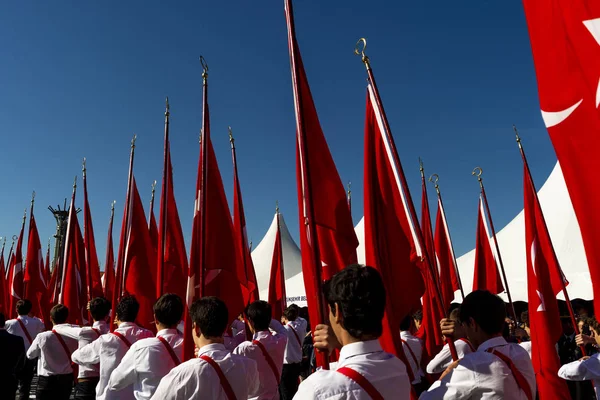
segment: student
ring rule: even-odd
[[[349,399],[364,400],[375,398],[364,389],[365,385],[380,398],[389,399],[409,399],[411,388],[404,363],[393,355],[383,351],[378,340],[382,333],[382,322],[385,310],[386,292],[380,275],[374,268],[360,265],[351,265],[333,276],[324,286],[324,294],[329,307],[329,325],[317,325],[314,332],[315,348],[325,351],[341,348],[336,370],[318,370],[301,383],[294,399],[298,400],[323,399]]]
[[[152,397],[160,381],[170,370],[179,365],[182,359],[183,341],[183,335],[176,329],[183,313],[183,302],[176,294],[163,294],[154,305],[154,315],[157,332],[156,338],[140,339],[132,345],[110,377],[105,394],[107,399],[120,398],[123,394],[132,392],[136,400],[146,400]]]
[[[460,309],[460,321],[476,351],[465,355],[463,359],[453,362],[446,370],[439,380],[434,383],[429,390],[421,395],[420,399],[468,399],[473,398],[530,400],[535,398],[536,390],[535,375],[531,360],[526,350],[517,344],[507,342],[502,336],[506,314],[505,305],[502,299],[488,291],[479,290],[471,293],[464,299]],[[451,322],[441,333],[453,337],[456,333]]]
[[[284,361],[279,389],[281,400],[291,400],[294,396],[298,389],[298,383],[302,368],[303,351],[302,345],[306,332],[307,322],[303,319],[299,318],[299,307],[293,303],[285,309],[282,318],[282,322],[287,333],[288,338],[284,357]]]
[[[271,306],[267,302],[259,300],[254,302],[247,307],[246,312],[249,327],[253,335],[253,340],[241,343],[232,353],[248,357],[256,362],[259,378],[259,384],[257,393],[251,398],[261,400],[274,400],[279,399],[278,387],[282,371],[285,350],[288,339],[286,331],[278,321],[272,319],[272,313]],[[271,327],[276,333],[272,335],[268,327]]]
[[[460,324],[459,316],[460,312],[460,308],[455,308],[450,314],[448,318],[440,320],[440,326],[442,331],[446,330],[449,323],[454,327],[452,336],[450,337],[454,342],[458,357],[460,359],[464,358],[466,354],[474,352],[475,350],[473,346],[466,337],[466,331]],[[426,370],[428,374],[436,374],[444,372],[448,366],[453,362],[448,343],[446,343],[442,349],[427,365]]]
[[[19,336],[8,333],[5,327],[5,319],[4,314],[0,313],[0,353],[2,356],[0,359],[0,387],[7,399],[15,399],[18,384],[17,377],[18,373],[22,370],[25,362],[25,355],[23,339]]]
[[[416,337],[411,334],[410,330],[413,320],[413,316],[408,315],[400,322],[400,336],[402,343],[403,350],[406,356],[414,378],[411,383],[415,388],[418,394],[424,390],[421,387],[421,380],[425,378],[421,369],[422,349],[421,341]]]
[[[597,394],[600,394],[600,352],[590,356],[584,356],[579,360],[568,363],[562,366],[558,372],[559,377],[569,381],[591,381]],[[581,334],[576,336],[576,341],[578,345],[586,345],[591,344],[600,345],[600,325],[594,317],[587,320],[591,331],[591,336]]]
[[[77,340],[61,335],[56,331],[66,324],[68,318],[69,312],[68,308],[62,304],[58,304],[53,307],[50,312],[50,318],[54,328],[50,331],[43,332],[37,335],[27,352],[28,359],[34,359],[38,358],[37,366],[38,380],[36,399],[41,400],[68,400],[72,391],[74,378],[71,363],[71,353],[77,349]]]
[[[223,336],[230,320],[227,308],[223,301],[215,297],[205,297],[193,302],[190,311],[190,317],[192,321],[192,334],[195,345],[199,349],[198,357],[187,361],[172,369],[161,381],[152,398],[156,400],[199,399],[221,400],[236,399],[249,399],[249,395],[257,392],[259,378],[255,361],[239,355],[229,353],[225,348]]]
[[[45,330],[44,323],[38,318],[32,317],[29,315],[32,309],[32,304],[30,300],[26,299],[22,299],[17,302],[16,309],[18,317],[7,321],[5,325],[8,333],[19,336],[23,339],[24,347],[24,351],[26,352],[37,335]],[[18,381],[19,387],[18,391],[20,399],[29,399],[30,388],[34,373],[34,369],[37,361],[26,358],[25,364],[18,375]]]
[[[100,372],[99,381],[96,387],[96,398],[99,400],[105,399],[105,391],[111,374],[120,362],[133,343],[140,339],[151,337],[153,336],[152,332],[138,326],[134,323],[139,310],[139,304],[134,296],[124,296],[116,307],[116,322],[117,328],[114,332],[104,334],[99,338],[93,342],[74,352],[72,356],[72,361],[80,365],[91,367],[100,363]],[[123,395],[119,399],[135,399],[132,392],[129,396]]]

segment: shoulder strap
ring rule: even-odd
[[[274,375],[276,379],[276,381],[279,385],[280,379],[280,375],[276,366],[272,358],[264,346],[261,342],[257,340],[253,340],[252,343],[254,344],[260,349],[264,356]]]
[[[53,329],[52,332],[56,337],[60,343],[64,350],[66,354],[69,361],[70,363],[71,361],[71,352],[61,335],[59,334]]]
[[[157,335],[157,339],[161,342],[162,342],[169,354],[176,366],[180,365],[180,361],[179,359],[175,353],[172,347],[167,341],[164,337],[158,336]]]
[[[476,350],[469,340],[465,338],[461,338],[458,340],[462,341],[468,345],[472,352],[475,352]]]
[[[101,335],[101,333],[99,329],[92,327],[91,329],[96,333],[99,338]]]
[[[491,348],[485,351],[489,353],[493,354],[499,358],[508,366],[512,373],[512,374],[516,381],[517,385],[525,394],[528,400],[533,400],[533,397],[531,389],[526,379],[518,369],[510,358],[497,350]]]
[[[229,382],[219,366],[213,359],[205,355],[200,356],[200,358],[205,361],[213,367],[219,378],[222,388],[227,396],[228,400],[237,400],[234,392]]]
[[[17,320],[23,332],[28,340],[30,345],[31,345],[32,341],[32,339],[25,325],[21,320],[20,318],[15,319]]]
[[[401,338],[402,343],[405,344],[409,351],[418,369],[419,363],[416,356],[410,346],[407,341]],[[414,371],[415,375],[417,372],[418,371]]]
[[[340,367],[336,371],[347,377],[355,382],[374,400],[384,400],[384,398],[374,386],[370,383],[368,379],[363,376],[363,375],[352,369],[347,367]]]
[[[300,346],[301,348],[302,346],[302,342],[301,342],[299,337],[296,331],[292,325],[288,324],[288,325],[293,333],[297,341]]]
[[[115,331],[111,333],[121,339],[121,340],[129,349],[131,346],[131,342],[122,334],[116,331]]]

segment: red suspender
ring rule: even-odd
[[[18,323],[19,323],[21,328],[29,342],[30,346],[32,342],[32,339],[27,329],[26,328],[25,324],[20,320],[22,319],[17,318]]]
[[[301,342],[299,337],[296,331],[293,327],[292,325],[287,325],[290,326],[292,332],[293,332],[296,339],[301,348],[302,348],[302,342]]]
[[[228,400],[237,400],[234,392],[229,382],[219,366],[213,359],[205,355],[198,357],[205,361],[213,367],[219,378],[222,388],[227,396]]]
[[[517,385],[525,394],[528,400],[533,400],[533,397],[531,389],[526,379],[522,374],[517,368],[509,357],[502,353],[494,349],[491,348],[486,350],[489,353],[493,354],[499,358],[508,366],[512,373],[516,381]]]
[[[53,329],[52,332],[56,337],[62,346],[65,352],[70,363],[71,363],[71,352],[68,347],[61,335],[59,334]]]
[[[470,341],[465,338],[461,338],[458,340],[462,341],[468,345],[472,352],[475,352],[476,350],[473,346]]]
[[[122,341],[128,348],[131,347],[131,343],[130,342],[125,336],[120,333],[116,331],[115,331],[111,333],[116,336],[122,340]]]
[[[370,383],[368,379],[361,374],[350,368],[346,367],[341,367],[335,371],[344,375],[355,382],[374,400],[384,400],[384,398],[374,386]]]
[[[95,328],[92,327],[91,329],[96,333],[99,338],[101,335],[101,333],[99,329]]]
[[[160,336],[157,336],[157,337],[161,343],[162,342],[177,367],[180,364],[180,360],[179,360],[170,344],[167,341],[167,340]]]
[[[419,367],[419,363],[416,356],[409,345],[406,340],[402,339],[401,340],[403,344],[405,344],[409,351],[417,367],[418,369]],[[419,371],[413,371],[413,374],[417,375],[415,374]]]
[[[280,375],[276,366],[272,358],[267,351],[263,344],[261,343],[257,340],[253,340],[252,343],[256,345],[260,349],[264,356],[274,375],[276,379],[276,381],[279,385],[280,379]]]

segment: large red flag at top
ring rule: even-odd
[[[440,287],[445,306],[448,308],[455,297],[454,293],[460,289],[460,283],[452,244],[446,220],[441,198],[438,198],[438,208],[436,218],[436,222],[434,238],[435,246],[435,254],[437,263],[439,268],[440,280]]]
[[[113,237],[112,239],[113,231],[114,209],[114,201],[111,208],[111,216],[109,222],[108,234],[107,238],[106,253],[104,275],[103,289],[105,296],[105,298],[111,301],[113,300],[116,280],[114,266],[114,260]]]
[[[100,276],[100,270],[95,243],[91,212],[88,199],[85,159],[84,158],[83,177],[84,199],[84,239],[85,249],[86,271],[86,276],[88,277],[87,288],[87,292],[88,300],[97,297],[103,296],[102,284]]]
[[[561,271],[548,233],[543,215],[528,168],[524,164],[524,203],[527,267],[529,317],[531,332],[531,354],[540,399],[571,399],[569,391],[565,381],[557,376],[561,364],[555,346],[562,333],[561,324],[556,296],[563,287]]]
[[[594,184],[597,172],[600,168],[600,158],[596,155],[600,144],[600,2],[593,0],[524,0],[524,4],[536,71],[542,116],[547,128],[563,172],[565,180],[580,228],[594,290],[595,309],[600,309],[600,247],[597,242],[600,235],[600,215],[592,205],[600,204],[600,186]]]
[[[16,315],[16,303],[24,297],[24,290],[23,281],[24,277],[23,264],[22,246],[24,235],[25,220],[26,218],[24,215],[23,220],[22,229],[21,229],[10,265],[8,277],[9,284],[8,285],[8,294],[10,306],[8,311],[10,315]]]
[[[487,290],[495,294],[503,292],[504,288],[501,280],[495,255],[490,242],[490,236],[488,232],[487,223],[483,206],[483,201],[480,195],[479,203],[478,222],[476,233],[475,260],[474,270],[473,291],[478,290]]]
[[[33,200],[30,215],[27,254],[27,264],[24,276],[25,294],[25,298],[29,299],[32,303],[32,314],[44,321],[47,327],[52,326],[49,317],[49,305],[47,295],[47,291],[44,273],[44,262],[41,244],[37,227],[33,211]]]
[[[271,306],[273,318],[279,321],[286,307],[286,300],[285,279],[282,248],[280,227],[279,224],[279,213],[277,213],[277,231],[272,260],[268,292],[268,301]]]

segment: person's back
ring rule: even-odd
[[[190,311],[190,317],[193,323],[192,334],[195,344],[198,349],[198,358],[191,359],[171,370],[161,381],[152,398],[158,400],[197,399],[227,400],[233,397],[240,400],[249,398],[257,392],[259,379],[255,361],[243,356],[228,353],[223,343],[223,336],[229,322],[226,304],[215,297],[205,297],[193,302]]]
[[[267,302],[259,300],[249,305],[246,311],[249,327],[253,335],[253,340],[241,343],[232,353],[245,356],[255,361],[257,365],[259,380],[259,387],[255,397],[251,397],[261,400],[272,400],[279,399],[279,395],[278,386],[282,371],[284,354],[288,338],[284,328],[278,321],[271,319],[272,315],[271,307]],[[273,329],[277,333],[271,334],[269,328]]]
[[[460,310],[457,308],[452,311],[448,317],[441,320],[440,325],[442,332],[448,323],[454,325],[454,335],[448,337],[454,341],[455,348],[459,359],[463,359],[466,355],[475,351],[474,346],[469,341],[466,336],[466,332],[462,328],[460,324],[459,314]],[[449,345],[446,343],[441,350],[426,366],[426,372],[429,374],[436,374],[443,373],[448,366],[453,362],[450,350]]]
[[[403,350],[407,359],[414,378],[411,385],[420,385],[423,375],[421,367],[421,363],[423,348],[420,339],[411,334],[410,330],[413,319],[412,315],[407,315],[400,324],[400,337],[402,344]]]
[[[19,336],[8,333],[5,327],[5,316],[0,312],[0,353],[2,356],[0,363],[0,386],[7,396],[7,398],[14,398],[17,388],[17,375],[23,367],[25,362],[25,353],[23,345],[23,339]]]
[[[329,305],[329,320],[331,327],[324,325],[317,325],[314,332],[315,347],[322,350],[331,350],[341,348],[336,370],[318,370],[301,383],[294,399],[298,400],[317,399],[355,399],[359,400],[372,398],[371,391],[385,399],[409,399],[411,390],[406,368],[402,361],[382,349],[378,339],[382,333],[382,320],[384,315],[386,294],[384,285],[378,272],[372,267],[357,265],[351,265],[333,276],[324,286],[325,297]]]

